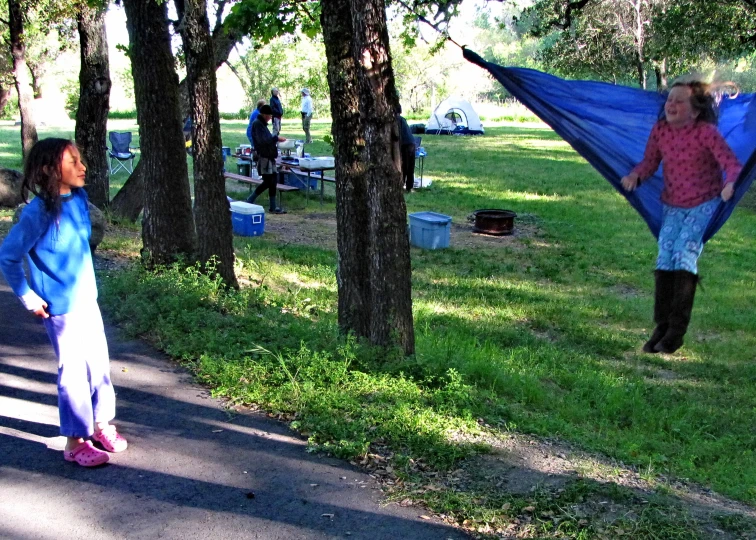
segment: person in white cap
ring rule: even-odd
[[[274,87],[271,90],[271,96],[269,104],[273,112],[272,123],[273,128],[272,131],[273,135],[278,135],[281,130],[281,122],[283,114],[283,108],[280,100],[278,88]]]
[[[301,91],[302,98],[301,105],[302,125],[306,138],[305,143],[312,143],[312,139],[310,133],[310,124],[313,113],[313,104],[309,89],[303,88]]]

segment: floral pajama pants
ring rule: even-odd
[[[666,205],[663,206],[663,221],[658,240],[659,251],[656,268],[658,270],[673,271],[683,270],[697,275],[697,261],[703,249],[703,236],[706,229],[721,200],[718,197],[692,208],[683,208]]]

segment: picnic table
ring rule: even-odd
[[[331,183],[335,183],[335,178],[330,176],[325,176],[325,171],[335,170],[335,166],[319,167],[308,167],[297,166],[299,162],[296,158],[279,157],[276,162],[280,169],[301,176],[306,176],[305,189],[306,199],[309,200],[308,196],[310,189],[310,179],[313,178],[320,181],[320,204],[323,205],[324,189],[325,182]]]
[[[323,205],[324,191],[324,183],[335,183],[335,177],[325,175],[325,171],[335,170],[335,166],[325,167],[298,167],[298,159],[279,156],[276,160],[276,166],[279,172],[294,174],[299,176],[306,177],[304,184],[305,188],[306,200],[309,201],[310,183],[311,177],[320,181],[320,204]],[[262,183],[261,179],[252,178],[232,173],[225,173],[225,177],[236,179],[242,182],[258,185]],[[280,191],[299,191],[299,187],[282,183],[278,183],[276,188]],[[254,162],[250,154],[234,154],[233,157],[243,161],[249,161],[252,168]]]

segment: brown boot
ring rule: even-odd
[[[685,271],[675,271],[675,277],[674,296],[669,317],[669,326],[667,332],[654,348],[657,352],[668,353],[673,353],[681,347],[690,321],[694,302],[695,293],[698,281],[698,275]]]
[[[642,350],[648,353],[654,353],[658,352],[654,348],[667,332],[669,326],[668,321],[671,310],[674,295],[675,273],[671,271],[659,270],[655,270],[655,277],[654,323],[656,323],[656,327],[648,341],[644,344]]]

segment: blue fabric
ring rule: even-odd
[[[503,67],[486,61],[472,51],[464,49],[464,58],[490,72],[508,91],[551,127],[582,156],[623,195],[645,220],[654,236],[658,238],[663,212],[660,197],[663,186],[661,169],[632,193],[626,193],[619,181],[641,160],[649,134],[663,107],[666,97],[655,92],[592,81],[569,81],[531,69]],[[756,94],[742,94],[733,99],[724,99],[721,104],[718,128],[744,166],[735,188],[735,195],[727,202],[720,202],[703,236],[704,242],[711,238],[723,225],[756,176]]]
[[[254,147],[252,131],[252,126],[254,122],[260,114],[259,110],[256,108],[250,115],[247,129],[246,134],[248,139]]]
[[[663,221],[658,240],[659,253],[656,266],[656,270],[673,271],[683,270],[697,275],[697,261],[703,249],[703,235],[717,208],[721,202],[721,198],[718,197],[692,208],[682,208],[663,204]]]
[[[98,297],[89,242],[91,227],[87,197],[83,188],[75,188],[70,197],[63,198],[60,217],[57,223],[46,209],[41,197],[34,198],[22,211],[19,222],[11,230],[0,248],[0,269],[15,294],[20,297],[32,290],[48,303],[48,312],[52,315],[61,315],[73,310],[78,304],[92,302]],[[28,260],[31,285],[27,282],[23,267],[23,258]]]

